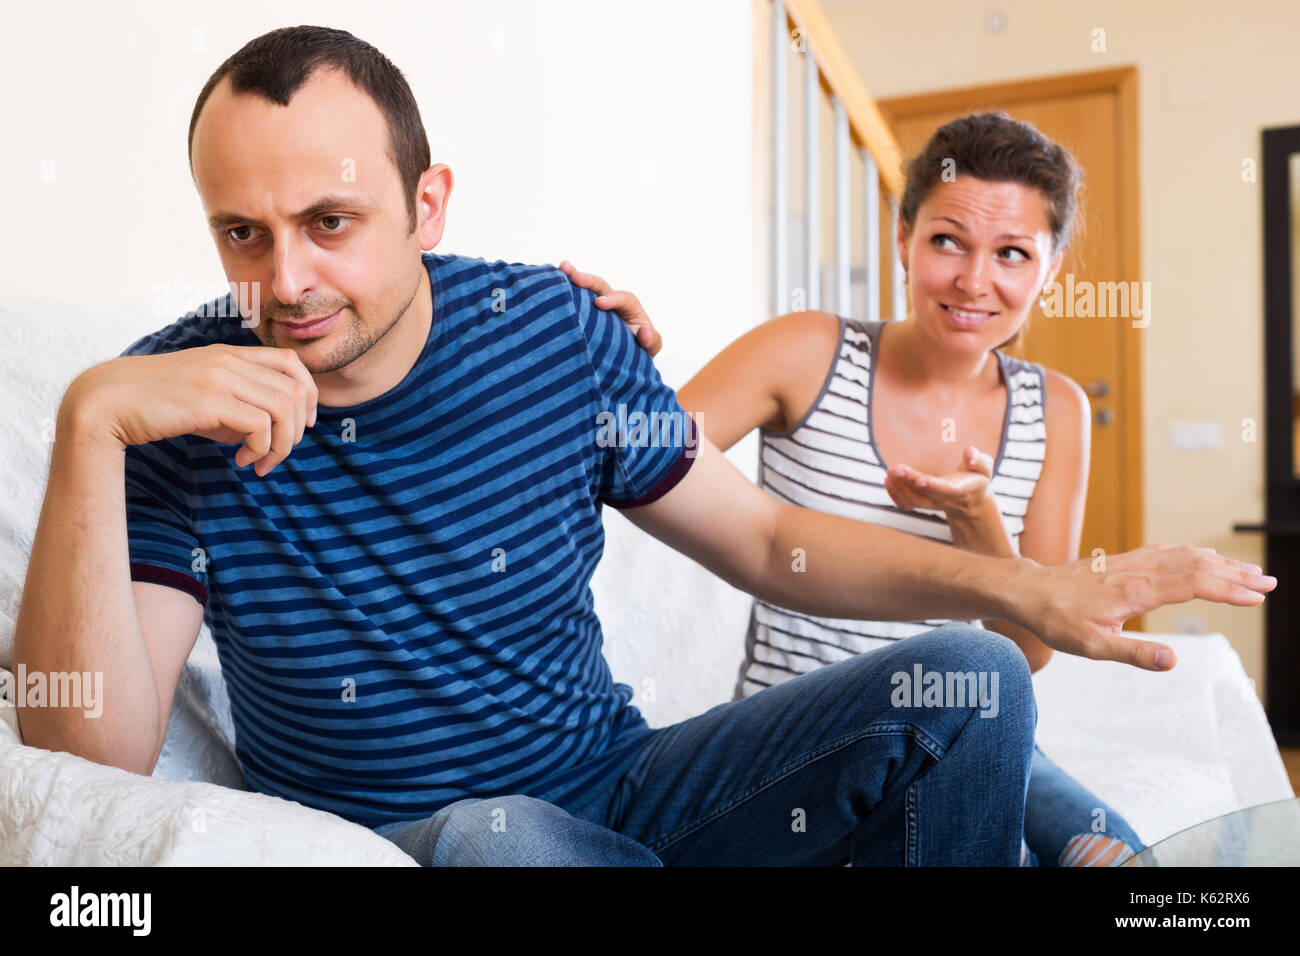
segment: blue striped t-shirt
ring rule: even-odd
[[[564,805],[643,742],[650,729],[631,700],[632,688],[611,679],[589,583],[604,547],[601,502],[623,508],[650,503],[678,483],[694,459],[695,426],[620,318],[600,310],[557,269],[425,253],[435,306],[428,342],[405,380],[378,398],[348,407],[319,407],[317,424],[266,478],[233,465],[237,447],[190,435],[127,449],[126,497],[132,579],[179,587],[203,602],[231,699],[238,757],[250,788],[337,814],[367,826],[423,817],[458,799],[523,793]],[[134,343],[124,354],[161,353],[211,344],[260,345],[227,296]],[[634,431],[612,443],[609,421],[629,422],[636,411],[684,426],[675,443]]]

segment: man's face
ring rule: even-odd
[[[387,154],[389,135],[384,117],[375,102],[336,70],[320,70],[301,86],[286,108],[254,94],[232,95],[227,77],[212,91],[195,128],[192,153],[193,172],[229,282],[256,284],[262,308],[254,330],[264,345],[292,348],[311,373],[330,372],[350,364],[377,343],[407,311],[421,282],[420,249],[432,247],[428,225],[410,232],[408,208],[398,171]]]

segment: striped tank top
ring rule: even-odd
[[[951,532],[944,512],[928,509],[900,510],[884,487],[885,469],[871,429],[872,370],[883,323],[840,318],[839,347],[817,398],[801,421],[786,431],[760,430],[759,485],[780,501],[879,525],[952,544]],[[826,618],[795,612],[755,598],[751,611],[744,658],[735,693],[736,700],[795,676],[949,623],[946,618],[903,622]],[[1000,444],[990,487],[1017,552],[1026,511],[1042,468],[1045,449],[1044,400],[1045,380],[1043,367],[994,351],[1008,396]]]

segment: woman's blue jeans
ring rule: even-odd
[[[628,757],[570,805],[561,807],[520,794],[457,801],[425,819],[386,824],[375,830],[425,865],[791,865],[832,866],[1019,865],[1037,713],[1028,666],[1019,648],[1004,636],[956,622],[873,652],[831,664],[651,733]]]
[[[1054,866],[1073,865],[1088,854],[1101,854],[1103,848],[1090,839],[1095,835],[1120,839],[1129,849],[1113,855],[1112,865],[1117,865],[1145,848],[1137,835],[1122,817],[1054,763],[1035,744],[1025,808],[1025,842],[1028,848],[1027,865]]]

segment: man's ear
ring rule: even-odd
[[[434,249],[441,240],[444,230],[447,204],[453,187],[453,178],[450,168],[443,164],[436,164],[423,173],[418,184],[416,199],[417,227],[421,250],[426,252]]]

